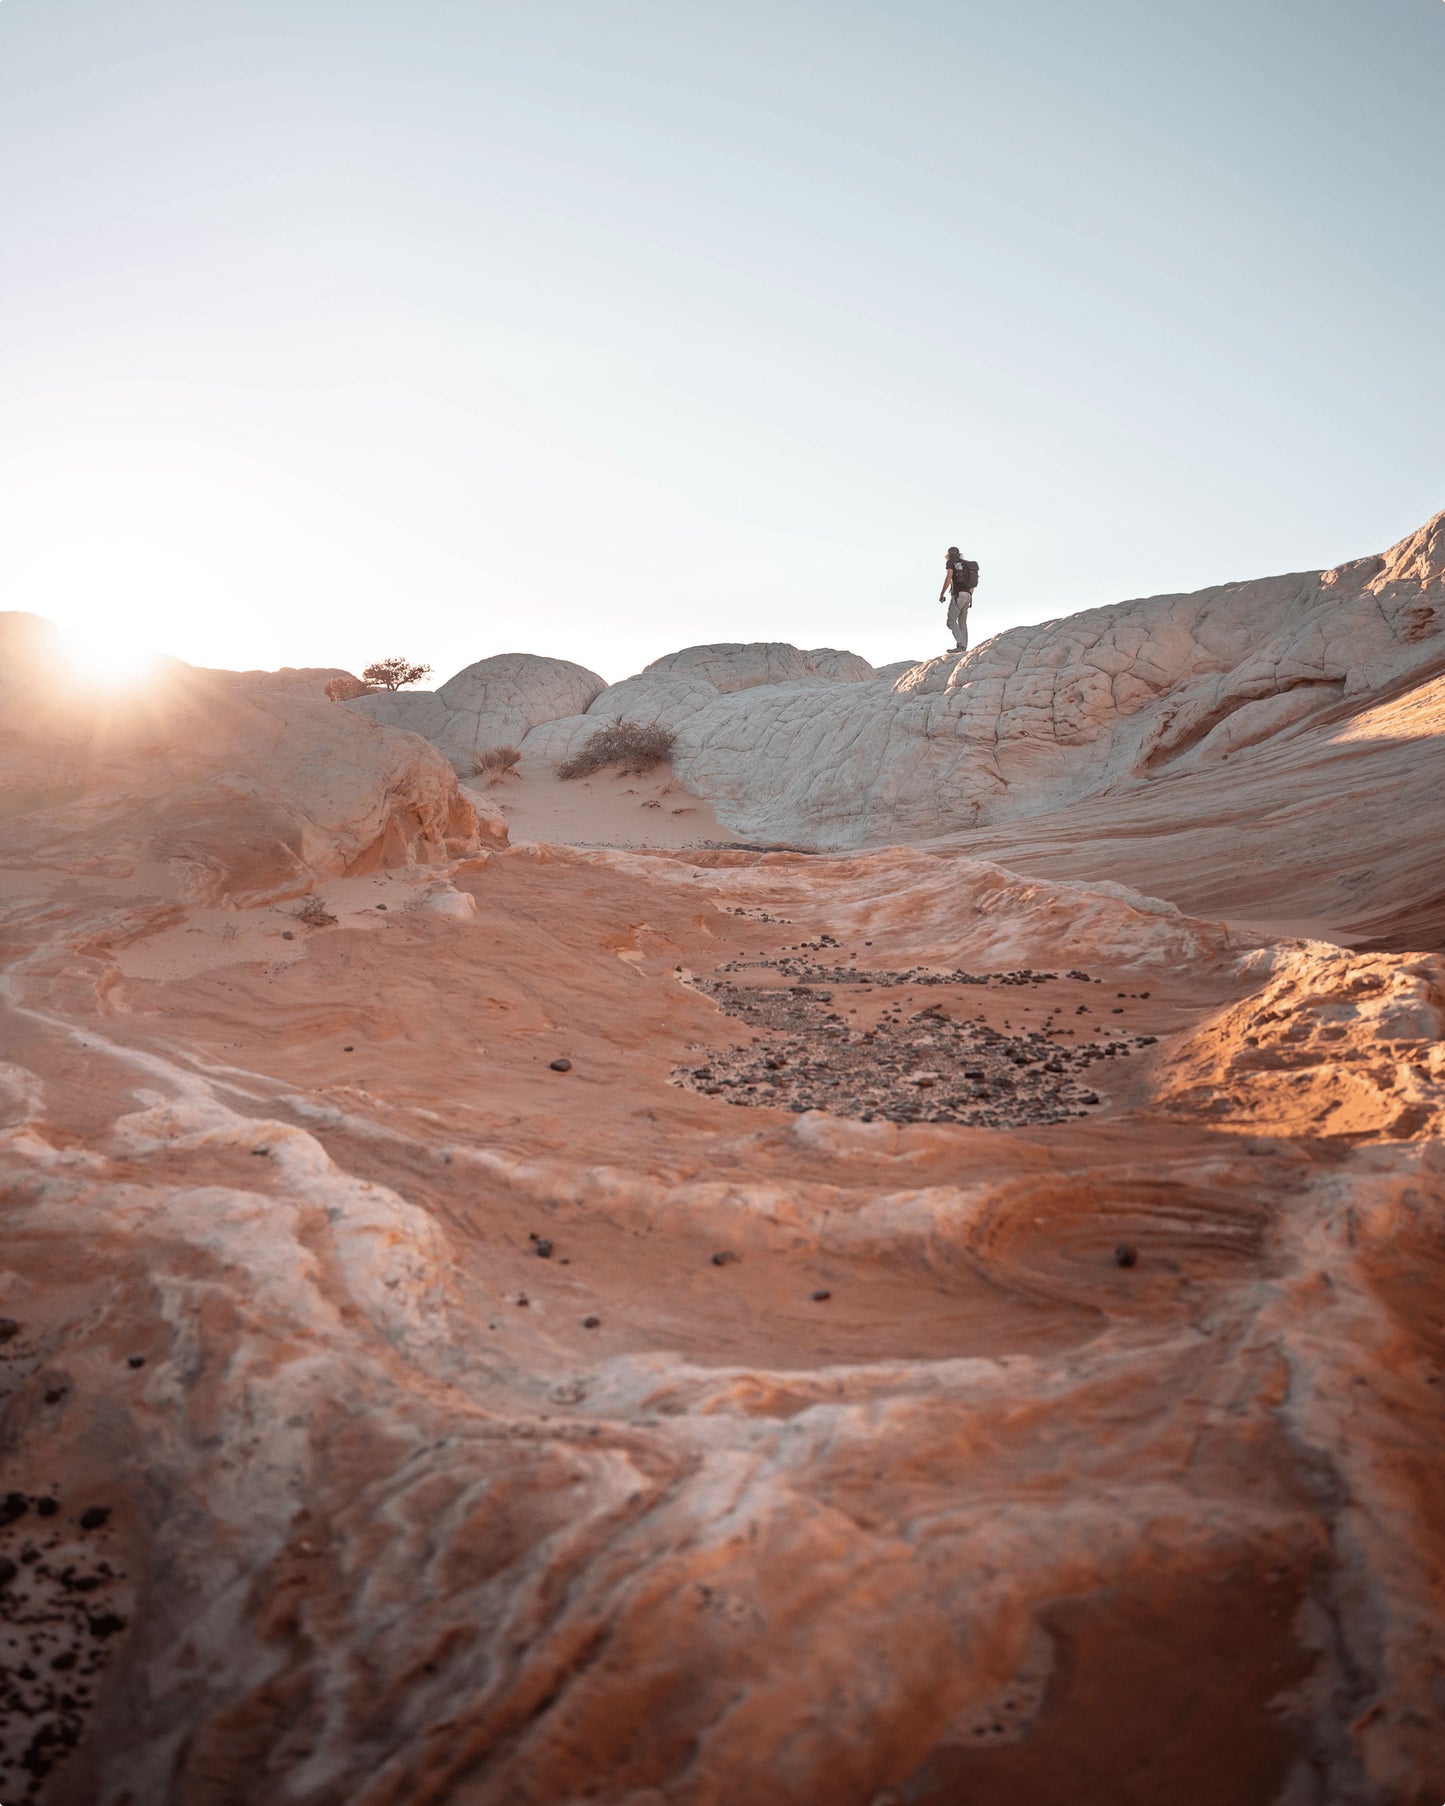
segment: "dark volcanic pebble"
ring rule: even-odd
[[[289,941],[294,939],[294,931],[286,930],[281,932],[281,938]]]
[[[20,1333],[21,1326],[18,1321],[7,1317],[0,1317],[0,1343],[11,1340]]]
[[[553,1252],[553,1243],[548,1238],[535,1237],[534,1251],[539,1258],[550,1258]]]
[[[564,1058],[560,1058],[550,1063],[550,1070],[558,1072],[569,1072],[572,1068],[572,1062],[568,1059]]]
[[[821,1302],[829,1300],[832,1295],[830,1290],[824,1289],[818,1289],[811,1293],[811,1301],[816,1302]]]
[[[589,1329],[594,1329],[600,1326],[601,1319],[594,1315],[589,1315],[582,1320],[582,1327]]]
[[[87,1509],[81,1516],[79,1521],[82,1529],[87,1530],[93,1530],[101,1528],[107,1523],[111,1515],[111,1509],[107,1507],[94,1506]]]
[[[139,1355],[133,1355],[128,1358],[128,1365],[133,1369],[138,1369],[144,1366],[146,1362],[146,1357]]]
[[[739,1261],[740,1257],[734,1252],[725,1250],[716,1252],[711,1257],[711,1264],[719,1267]]]
[[[0,1588],[7,1586],[15,1577],[18,1572],[18,1568],[15,1562],[8,1558],[0,1558]]]
[[[1137,1262],[1137,1252],[1132,1246],[1120,1243],[1114,1251],[1114,1258],[1117,1265],[1122,1268],[1133,1268]]]
[[[35,1502],[38,1515],[42,1517],[50,1517],[56,1515],[60,1509],[58,1503],[53,1497],[39,1497]]]

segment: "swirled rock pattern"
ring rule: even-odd
[[[438,1802],[779,1800],[797,1806],[1016,1799],[1411,1802],[1441,1759],[1441,1517],[1433,1484],[1445,1279],[1431,1250],[1443,1201],[1440,960],[1280,946],[1186,917],[1123,890],[1022,880],[954,854],[637,856],[526,847],[454,864],[440,913],[433,880],[406,870],[327,882],[332,928],[259,907],[236,947],[201,912],[119,895],[98,875],[9,913],[3,1142],[7,1470],[27,1500],[51,1489],[69,1540],[86,1509],[106,1511],[107,1659],[73,1692],[2,1728],[5,1796],[31,1801]],[[1088,1120],[1005,1129],[750,1107],[676,1084],[674,1068],[749,1026],[720,1016],[696,980],[772,960],[846,969],[831,1008],[893,1050],[936,1041],[947,1017],[1081,1049],[1120,1036]],[[0,1598],[22,1636],[35,1588]],[[975,983],[929,983],[962,963]]]
[[[820,835],[841,786],[840,722],[889,722],[881,766],[857,735],[854,810],[937,827],[966,790],[993,720],[994,818],[962,839],[836,853],[715,846],[652,852],[481,843],[474,810],[439,749],[358,709],[173,667],[108,700],[69,681],[43,623],[0,620],[0,1791],[6,1806],[959,1806],[1219,1806],[1421,1806],[1445,1769],[1445,1515],[1437,1476],[1445,1357],[1445,929],[1433,836],[1445,691],[1435,625],[1439,526],[1381,563],[1032,629],[996,669],[998,706],[968,700],[994,652],[888,679],[795,669],[788,650],[732,648],[632,681],[700,694],[678,765],[716,757],[747,720],[801,724],[740,809]],[[1243,622],[1273,662],[1241,679]],[[1296,718],[1292,694],[1331,691]]]

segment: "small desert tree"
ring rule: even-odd
[[[375,662],[365,667],[362,675],[368,682],[393,692],[406,685],[416,683],[429,674],[432,668],[428,665],[413,665],[403,657],[390,657]]]
[[[324,693],[329,700],[343,702],[371,693],[373,685],[348,674],[329,680],[324,687]]]

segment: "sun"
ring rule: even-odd
[[[159,667],[162,655],[130,634],[117,628],[87,626],[83,628],[69,628],[63,631],[63,657],[67,669],[90,686],[122,688],[132,686],[153,674]]]

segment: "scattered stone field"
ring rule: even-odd
[[[773,961],[729,962],[719,973],[751,975],[752,982],[736,982],[732,976],[691,981],[728,1013],[760,1031],[750,1047],[709,1050],[702,1062],[674,1069],[674,1082],[736,1104],[828,1113],[870,1121],[947,1123],[992,1128],[1044,1125],[1090,1115],[1103,1104],[1093,1074],[1155,1042],[1150,1034],[1078,1041],[1075,1029],[1048,1020],[1042,1027],[1008,1030],[952,1015],[941,1000],[912,1011],[895,1002],[866,1025],[852,1025],[833,1007],[835,990],[861,985],[880,990],[922,987],[1043,986],[1059,975],[1029,971],[982,974],[924,968],[884,971],[817,965],[788,956]],[[1072,971],[1069,979],[1092,983],[1084,972]]]

